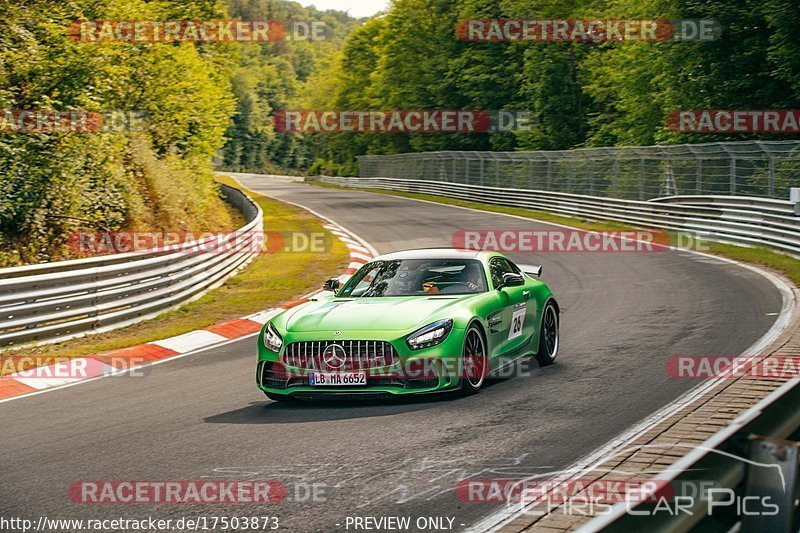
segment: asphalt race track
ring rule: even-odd
[[[497,509],[499,505],[464,503],[453,494],[459,479],[523,476],[566,467],[696,385],[696,381],[671,379],[664,370],[665,361],[672,355],[729,355],[742,353],[769,330],[781,305],[781,295],[764,277],[732,264],[683,252],[658,253],[570,253],[537,255],[510,254],[515,261],[544,265],[544,279],[551,285],[563,308],[559,363],[531,375],[496,381],[479,395],[461,400],[445,397],[362,404],[283,405],[268,401],[254,385],[255,337],[242,340],[150,368],[144,378],[111,378],[0,404],[2,467],[0,478],[0,512],[3,516],[65,518],[172,518],[204,516],[278,516],[281,531],[344,531],[347,517],[383,516],[450,517],[459,531]],[[243,181],[249,187],[275,197],[306,205],[363,237],[381,253],[410,248],[449,245],[454,232],[464,229],[543,229],[551,226],[490,214],[375,194],[316,187],[252,177]],[[210,477],[227,480],[272,479],[283,482],[290,492],[286,501],[267,507],[248,505],[80,505],[68,499],[67,488],[78,480],[197,480]],[[304,501],[307,484],[326,488],[316,502]]]

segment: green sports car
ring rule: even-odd
[[[347,280],[334,279],[326,281],[322,295],[277,315],[261,329],[256,382],[269,398],[279,401],[297,398],[326,398],[352,395],[375,397],[459,390],[468,395],[479,391],[489,373],[527,356],[534,356],[540,365],[552,365],[558,353],[560,308],[547,285],[537,279],[541,274],[541,267],[520,267],[498,252],[428,249],[391,253],[368,262]]]

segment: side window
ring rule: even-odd
[[[503,274],[508,273],[518,273],[521,271],[512,263],[504,258],[496,257],[491,259],[489,263],[490,271],[493,287],[496,288],[502,284],[503,280]]]
[[[508,272],[511,272],[519,274],[522,273],[521,269],[514,263],[509,260],[504,260],[506,264],[507,264],[509,269]]]
[[[490,274],[492,281],[493,288],[499,287],[502,283],[502,278],[504,273],[506,272],[505,267],[501,258],[491,258],[489,264],[490,270]]]

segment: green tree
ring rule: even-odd
[[[224,17],[224,9],[218,2],[206,0],[108,0],[100,4],[91,0],[32,0],[23,4],[2,1],[0,20],[0,110],[89,110],[108,117],[121,112],[145,113],[148,119],[142,132],[111,128],[99,133],[0,133],[0,264],[43,261],[63,258],[68,251],[64,246],[70,232],[80,229],[225,229],[232,223],[229,211],[223,206],[211,174],[211,161],[221,144],[234,104],[230,88],[230,72],[236,61],[236,48],[230,45],[179,43],[174,44],[78,43],[68,37],[68,27],[73,20],[124,19],[164,20],[172,18],[205,19]]]

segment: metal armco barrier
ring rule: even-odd
[[[88,333],[105,331],[150,318],[198,297],[231,276],[257,254],[257,246],[263,238],[263,214],[259,206],[239,190],[222,185],[223,197],[243,213],[247,222],[245,226],[229,234],[183,244],[165,251],[153,250],[11,268],[0,269],[0,348],[40,341],[63,340]]]
[[[797,437],[797,429],[800,425],[800,411],[796,408],[800,400],[800,380],[793,379],[741,415],[730,425],[710,437],[703,446],[695,449],[654,479],[679,487],[701,482],[710,483],[719,491],[713,495],[708,493],[685,501],[683,510],[675,513],[657,511],[658,498],[631,505],[623,503],[614,505],[608,513],[598,516],[578,529],[578,533],[587,533],[599,531],[626,533],[634,531],[738,531],[748,533],[797,531],[800,524],[800,487],[798,483],[800,450],[797,443],[784,439]],[[712,495],[718,504],[735,499],[740,502],[749,501],[750,512],[735,513],[722,511],[718,515],[708,512]]]
[[[390,178],[362,178],[320,177],[321,182],[343,186],[392,190],[443,196],[463,200],[543,211],[592,220],[610,220],[641,227],[652,227],[689,233],[704,239],[750,246],[765,246],[800,255],[800,217],[795,216],[793,204],[789,201],[743,196],[674,196],[644,201],[618,199],[536,190],[489,187],[448,182]]]
[[[551,151],[490,152],[482,151],[454,151],[410,153],[387,155],[367,155],[359,157],[359,177],[407,178],[486,186],[541,190],[643,201],[658,197],[690,194],[705,195],[755,196],[787,199],[790,187],[797,185],[800,172],[800,141],[742,141],[698,144],[604,147]]]

